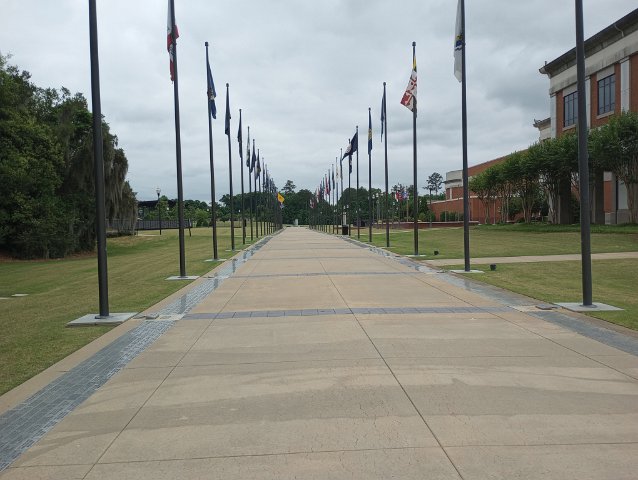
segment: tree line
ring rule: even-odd
[[[41,88],[32,83],[28,72],[8,63],[9,57],[0,54],[0,184],[2,188],[0,199],[0,250],[12,256],[22,258],[55,258],[78,252],[93,250],[96,242],[95,221],[95,195],[92,126],[92,116],[85,98],[80,92],[72,95],[68,89]],[[128,160],[123,150],[118,147],[118,140],[106,122],[102,121],[106,206],[107,219],[135,220],[136,216],[136,198],[126,177],[128,169]]]
[[[519,203],[524,221],[530,223],[534,211],[545,210],[550,223],[573,223],[578,217],[578,144],[577,131],[533,144],[527,150],[510,154],[503,162],[490,167],[472,178],[469,183],[469,187],[483,203],[486,213],[486,223],[507,221],[511,216],[510,206]],[[591,189],[599,188],[598,194],[602,197],[602,172],[612,172],[626,186],[628,207],[632,224],[638,222],[638,214],[636,202],[638,179],[638,112],[624,112],[610,118],[608,123],[589,132],[588,143]],[[559,208],[562,204],[568,215],[559,215]],[[500,212],[496,208],[497,198],[500,203]]]

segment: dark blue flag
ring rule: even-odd
[[[211,115],[213,119],[216,119],[216,115],[217,111],[215,102],[216,94],[214,83],[211,70],[209,63],[207,58],[207,92],[208,100],[210,108]]]

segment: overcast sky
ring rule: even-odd
[[[210,201],[210,193],[204,41],[210,42],[211,64],[218,95],[218,117],[213,123],[217,198],[228,192],[228,146],[224,133],[225,83],[230,83],[234,191],[241,190],[237,141],[238,109],[242,107],[245,143],[247,125],[279,188],[290,178],[299,187],[313,190],[360,125],[360,182],[366,186],[368,174],[366,140],[368,106],[372,108],[374,140],[372,164],[373,186],[383,186],[383,147],[379,140],[379,120],[383,81],[387,81],[389,184],[412,182],[412,113],[399,104],[411,73],[411,41],[417,41],[419,118],[417,122],[419,186],[424,186],[429,173],[461,169],[461,88],[453,74],[453,40],[457,0],[175,0],[176,22],[179,28],[178,52],[184,197]],[[575,45],[573,0],[466,0],[469,162],[475,165],[526,147],[539,137],[532,120],[549,117],[548,79],[537,70]],[[129,180],[140,201],[155,198],[156,186],[171,198],[176,197],[173,93],[166,47],[167,0],[110,0],[97,2],[103,113],[129,159]],[[84,0],[1,0],[0,52],[14,56],[10,62],[29,71],[38,87],[66,87],[91,99],[88,37],[88,2]],[[635,9],[633,0],[584,0],[586,38]]]

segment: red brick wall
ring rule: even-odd
[[[557,92],[555,97],[556,101],[556,134],[558,138],[563,134],[564,112],[563,91]]]

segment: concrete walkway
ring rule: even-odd
[[[581,254],[563,254],[561,255],[526,256],[508,257],[494,257],[472,258],[471,263],[477,265],[483,265],[495,263],[497,264],[520,263],[554,262],[565,261],[581,261]],[[592,260],[608,260],[631,259],[638,259],[638,252],[613,252],[609,253],[595,253],[591,255]],[[464,263],[464,258],[459,259],[429,259],[424,262],[432,266],[455,265],[460,265]]]
[[[168,321],[155,342],[143,350],[0,474],[0,479],[224,479],[361,479],[501,479],[590,480],[638,478],[638,358],[531,314],[507,306],[513,297],[478,292],[447,275],[414,268],[414,264],[343,240],[300,228],[287,228],[252,255],[192,287],[197,291],[214,281],[215,289],[184,307],[183,313],[122,325],[122,331]]]

